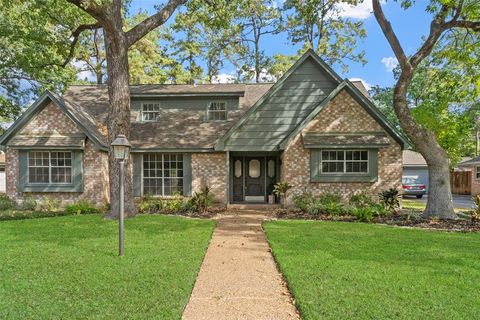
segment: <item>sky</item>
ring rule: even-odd
[[[365,50],[367,63],[363,65],[355,62],[348,62],[349,70],[346,74],[341,72],[340,68],[335,68],[341,77],[352,79],[361,79],[368,88],[373,85],[390,86],[394,84],[393,74],[392,70],[397,64],[395,57],[377,23],[372,13],[371,0],[365,0],[359,5],[354,7],[346,5],[343,6],[343,16],[363,21],[368,36],[362,41],[358,41],[358,50]],[[383,8],[386,16],[390,21],[407,54],[412,54],[420,46],[422,38],[428,34],[429,24],[432,17],[424,11],[428,0],[417,0],[416,5],[404,11],[397,2],[389,0],[383,2]],[[289,44],[285,34],[278,35],[266,35],[261,45],[266,54],[270,56],[277,54],[295,54],[299,48]],[[141,10],[145,10],[151,14],[155,12],[154,6],[158,4],[159,0],[132,0],[130,11],[131,15],[137,13]],[[227,65],[221,73],[234,74],[233,66]],[[280,6],[282,0],[278,0]],[[172,17],[167,23],[173,20]]]

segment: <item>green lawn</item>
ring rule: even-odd
[[[426,203],[424,203],[417,201],[413,199],[409,199],[403,198],[402,201],[402,205],[403,209],[413,209],[415,210],[422,211],[425,209],[426,205]],[[472,209],[470,208],[455,208],[456,213],[460,212],[464,212],[464,213],[472,211]]]
[[[74,319],[100,318],[107,319],[134,318],[179,319],[188,300],[214,226],[213,221],[164,216],[140,216],[126,221],[125,242],[125,257],[118,257],[118,225],[116,221],[106,221],[97,215],[87,216],[74,216],[0,222],[0,319]]]
[[[280,268],[285,276],[303,319],[474,319],[480,316],[480,234],[450,233],[426,230],[416,230],[368,224],[314,221],[279,221],[264,223],[267,237]]]

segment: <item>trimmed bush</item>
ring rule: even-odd
[[[15,208],[15,202],[7,196],[3,194],[0,194],[0,211],[2,211],[11,210]]]
[[[308,208],[312,205],[315,199],[311,192],[305,189],[302,193],[294,196],[293,199],[294,206],[304,212],[308,212]]]
[[[101,211],[98,207],[91,203],[85,201],[81,201],[74,204],[69,205],[65,207],[65,211],[66,215],[78,215],[95,214],[99,214],[102,212]]]

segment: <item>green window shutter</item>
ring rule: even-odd
[[[137,154],[132,154],[133,158],[133,196],[136,197],[141,197],[142,195],[142,168],[143,156],[144,155],[140,154],[135,153]]]
[[[73,186],[74,184],[73,191],[76,192],[83,192],[83,152],[81,151],[73,151]]]
[[[313,181],[319,177],[320,154],[320,150],[310,150],[310,172],[311,180]]]
[[[192,172],[191,159],[192,155],[190,154],[183,154],[183,190],[184,196],[191,196],[192,194]]]
[[[25,187],[28,181],[28,152],[20,149],[19,154],[19,182],[18,188],[21,192],[25,191]]]

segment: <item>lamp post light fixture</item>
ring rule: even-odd
[[[125,171],[125,162],[128,160],[131,147],[131,145],[125,135],[118,135],[117,138],[110,144],[113,148],[114,158],[119,160],[120,168],[120,175],[119,188],[120,186],[119,205],[120,212],[119,215],[119,256],[124,256],[124,209]]]

